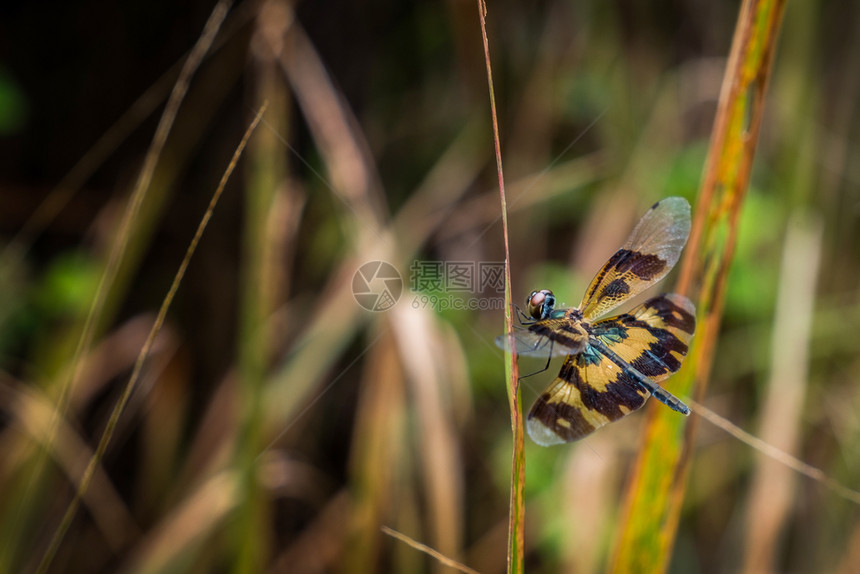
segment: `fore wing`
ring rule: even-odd
[[[654,204],[638,223],[625,243],[609,260],[592,280],[580,305],[585,320],[593,321],[663,278],[675,265],[690,233],[690,206],[686,199],[672,196]]]
[[[585,331],[576,328],[575,322],[565,316],[564,318],[548,319],[535,322],[523,327],[515,327],[514,332],[517,353],[521,355],[540,357],[557,356],[564,356],[579,353],[585,346],[587,337]],[[496,345],[505,350],[510,350],[509,339],[507,335],[501,335],[496,338]]]

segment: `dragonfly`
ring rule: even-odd
[[[690,233],[690,205],[685,198],[669,197],[654,204],[637,224],[624,244],[603,266],[590,283],[579,306],[574,308],[556,308],[556,296],[548,289],[534,290],[526,300],[526,313],[519,311],[521,324],[514,329],[514,341],[518,355],[547,357],[546,369],[554,356],[566,356],[557,376],[537,399],[527,417],[527,432],[536,443],[546,446],[578,440],[608,423],[613,422],[642,407],[651,395],[682,415],[689,415],[690,408],[659,384],[679,370],[695,330],[695,307],[687,297],[673,292],[653,297],[626,313],[601,319],[604,315],[665,277],[677,262]],[[510,349],[510,337],[503,335],[496,339],[497,346]]]

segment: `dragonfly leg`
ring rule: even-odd
[[[541,369],[520,377],[518,378],[521,380],[543,372],[548,370],[551,361],[552,355],[552,349],[553,341],[549,339],[550,348],[545,366]],[[542,342],[538,344],[534,347],[535,350],[541,346],[547,344]]]
[[[514,305],[518,315],[518,319],[521,325],[527,325],[535,323],[534,319],[529,316],[520,309],[518,305]]]

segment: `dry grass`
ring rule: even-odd
[[[635,414],[574,445],[543,450],[525,439],[524,505],[515,505],[521,537],[510,536],[511,440],[503,355],[492,342],[503,329],[501,292],[413,292],[409,272],[414,261],[495,262],[506,260],[505,235],[510,245],[511,299],[516,302],[533,288],[549,287],[572,306],[592,273],[618,245],[643,207],[666,195],[695,198],[736,13],[719,5],[678,5],[674,14],[607,3],[490,4],[486,21],[501,157],[505,162],[508,232],[503,234],[478,15],[473,4],[343,7],[336,11],[271,0],[242,4],[227,16],[190,83],[172,126],[158,130],[154,115],[179,75],[168,55],[150,94],[129,110],[80,161],[41,209],[13,191],[38,187],[23,169],[11,170],[4,236],[11,239],[2,256],[0,441],[0,572],[81,572],[456,572],[423,552],[428,549],[483,574],[506,571],[506,547],[529,572],[606,570],[622,528],[620,505],[649,417]],[[860,13],[788,5],[749,193],[739,213],[736,255],[726,278],[723,321],[713,335],[713,367],[708,394],[696,401],[766,442],[704,424],[690,444],[687,489],[675,502],[673,531],[663,565],[670,571],[802,570],[851,572],[859,569],[857,506],[832,489],[857,484],[857,327],[860,323],[856,150],[856,46],[842,42]],[[197,226],[247,124],[264,99],[270,104],[196,251],[147,362],[134,366]],[[393,310],[371,313],[358,306],[352,292],[355,269],[372,259],[390,261],[404,277],[404,292]],[[498,303],[495,309],[440,310],[422,306],[422,294]],[[526,407],[557,367],[525,381],[519,391]],[[207,17],[198,15],[181,48],[190,50]],[[382,526],[409,537],[410,545],[383,533]],[[797,473],[812,467],[825,484]],[[38,133],[48,143],[63,134]]]

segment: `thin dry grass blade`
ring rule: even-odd
[[[505,368],[513,437],[511,491],[509,508],[508,572],[524,572],[525,497],[525,466],[524,431],[518,370],[515,351],[506,354]],[[479,14],[488,82],[499,187],[503,235],[505,247],[505,320],[506,332],[509,338],[509,348],[515,349],[513,334],[513,308],[511,296],[510,261],[510,254],[506,199],[499,133],[486,23],[487,8],[484,0],[477,0]]]
[[[809,346],[823,231],[820,221],[796,213],[789,224],[785,240],[772,345],[772,366],[760,422],[759,438],[787,453],[796,453],[801,439],[802,416],[809,369]],[[770,458],[760,456],[747,504],[744,572],[775,571],[778,567],[777,554],[782,533],[795,502],[796,476],[789,468]]]
[[[65,407],[65,398],[80,377],[82,361],[79,359],[88,352],[104,304],[129,241],[132,225],[139,211],[150,185],[157,164],[181,105],[187,93],[191,79],[211,45],[232,3],[228,1],[221,1],[213,10],[201,36],[185,63],[168,101],[145,159],[129,203],[119,227],[119,234],[112,248],[76,350],[70,377],[63,386],[58,401],[58,410],[61,414]]]
[[[50,426],[48,444],[55,440],[61,417],[65,415],[69,401],[82,377],[87,357],[100,324],[109,313],[104,312],[111,307],[111,299],[117,291],[117,279],[122,276],[122,269],[129,258],[129,251],[134,251],[135,242],[130,240],[140,221],[144,199],[148,198],[155,171],[180,108],[185,99],[191,80],[211,46],[229,10],[230,2],[220,2],[213,10],[201,35],[182,67],[165,108],[146,156],[127,207],[110,246],[110,252],[101,278],[85,321],[76,342],[74,351],[63,373],[57,377],[57,407],[54,419]],[[38,484],[45,469],[46,459],[45,455],[50,449],[37,453],[27,489],[16,503],[19,513],[28,513],[38,502],[33,499],[39,495],[30,485]],[[84,177],[86,170],[85,164],[81,172],[75,172],[75,177]],[[37,227],[28,228],[27,233],[34,233]],[[72,178],[71,185],[77,184]],[[23,235],[19,239],[28,240]]]
[[[860,491],[854,490],[833,479],[820,469],[800,460],[788,453],[757,437],[745,431],[727,419],[712,411],[703,405],[691,400],[690,404],[700,416],[771,459],[778,462],[781,466],[789,468],[820,483],[841,497],[856,504],[860,504]]]
[[[383,532],[405,543],[414,548],[431,556],[442,564],[468,574],[478,574],[478,572],[461,563],[449,558],[436,550],[386,526],[381,527]]]
[[[120,226],[118,236],[112,248],[75,351],[69,376],[62,384],[57,402],[55,419],[49,431],[48,445],[53,442],[70,393],[79,379],[83,368],[82,358],[88,353],[95,333],[95,329],[129,241],[132,225],[135,220],[151,183],[155,168],[185,96],[192,77],[211,45],[233,2],[222,0],[214,8],[201,35],[185,63],[171,94],[157,128]],[[131,393],[136,376],[133,375],[113,413],[109,424],[68,508],[43,556],[37,572],[46,572],[76,512],[81,498],[87,489],[93,473],[103,454],[121,412]],[[158,330],[153,330],[149,344]],[[143,365],[140,359],[136,371]]]
[[[391,324],[412,392],[419,425],[417,452],[422,467],[423,483],[426,493],[428,541],[446,556],[459,556],[462,547],[463,515],[463,484],[462,469],[464,465],[457,455],[456,438],[458,434],[451,419],[452,407],[444,397],[451,395],[447,388],[448,374],[439,358],[445,356],[441,335],[434,325],[435,314],[425,309],[415,309],[402,305],[395,308]]]
[[[49,546],[44,555],[37,571],[41,573],[46,572],[61,543],[63,538],[77,511],[81,499],[87,491],[96,469],[106,451],[120,418],[136,384],[154,341],[164,321],[166,315],[209,220],[229,178],[232,173],[247,142],[260,120],[265,109],[265,105],[258,113],[246,132],[220,182],[189,246],[160,309],[146,342],[139,355],[132,373],[113,410],[95,451],[77,487],[76,492],[52,538]]]
[[[707,163],[690,240],[681,269],[678,291],[685,294],[697,287],[698,330],[689,355],[680,373],[669,382],[673,392],[682,396],[690,394],[696,382],[695,397],[699,400],[706,390],[720,323],[728,272],[734,252],[740,208],[746,192],[763,113],[763,103],[785,4],[782,0],[746,0],[742,5],[722,89]],[[651,404],[642,448],[629,481],[611,567],[614,572],[658,572],[667,569],[683,502],[696,425],[696,418],[685,428],[685,420],[667,409],[660,409]]]

